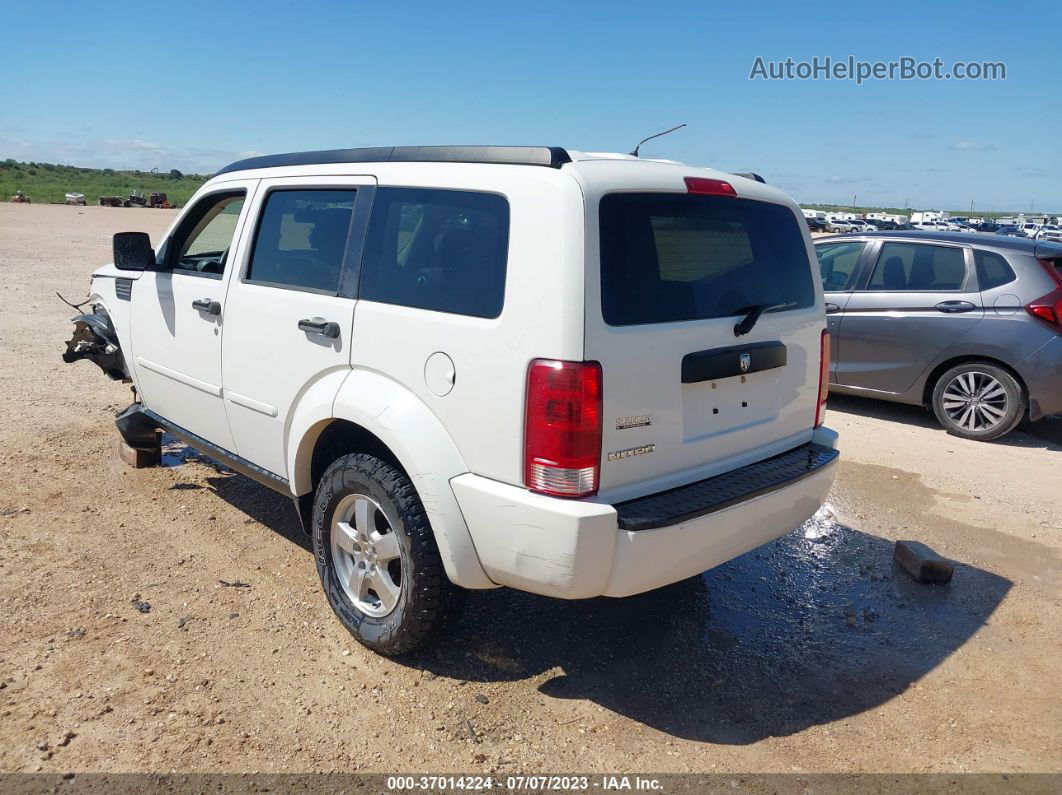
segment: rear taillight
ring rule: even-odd
[[[732,185],[726,181],[708,178],[692,177],[685,177],[684,179],[688,193],[692,194],[713,195],[728,196],[737,197],[736,191]]]
[[[824,330],[821,335],[819,381],[818,398],[815,423],[816,428],[822,425],[825,419],[829,385],[830,351],[830,337],[829,332]]]
[[[1062,330],[1062,287],[1053,291],[1027,304],[1025,308],[1028,314],[1049,324],[1057,330]]]
[[[602,371],[598,362],[573,362],[539,359],[531,362],[528,372],[525,423],[525,484],[531,491],[562,497],[585,497],[597,493],[599,477],[602,436]]]

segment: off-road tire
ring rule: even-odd
[[[1019,425],[1026,415],[1028,399],[1024,388],[1010,371],[989,362],[972,361],[961,364],[948,370],[937,379],[932,395],[932,407],[937,420],[950,434],[971,440],[988,441],[1002,437]],[[945,404],[945,392],[958,376],[965,374],[983,374],[995,379],[1006,393],[1006,408],[1003,416],[995,426],[982,429],[970,429],[962,426],[949,414]]]
[[[337,617],[360,643],[381,655],[396,656],[409,653],[435,640],[456,618],[463,603],[463,591],[449,581],[444,569],[434,535],[418,495],[408,477],[393,465],[369,454],[349,454],[339,458],[328,467],[317,487],[312,516],[312,542],[318,573],[328,600]],[[348,596],[338,579],[332,556],[331,532],[335,509],[343,498],[352,494],[366,494],[398,520],[391,529],[398,537],[402,570],[400,595],[394,609],[386,615],[378,618],[361,611]]]

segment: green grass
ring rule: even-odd
[[[93,169],[45,163],[23,163],[8,159],[0,161],[0,200],[7,202],[19,189],[26,193],[33,203],[63,203],[66,192],[83,193],[87,204],[98,204],[98,197],[116,195],[126,199],[133,190],[142,190],[146,197],[155,192],[165,192],[173,205],[182,206],[210,176],[184,174],[177,178],[169,174],[135,171],[120,171],[109,169]]]

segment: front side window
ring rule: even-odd
[[[245,195],[242,191],[238,193],[230,193],[205,197],[192,209],[175,236],[176,250],[171,261],[171,270],[177,273],[186,272],[217,276],[223,273],[229,250],[233,243],[238,220],[244,204]]]
[[[246,281],[333,294],[337,293],[350,228],[355,196],[355,190],[293,190],[272,190],[268,195],[262,212],[246,277]]]
[[[858,242],[826,244],[815,247],[820,267],[824,291],[843,291],[850,285],[861,255],[865,247],[865,243]]]
[[[509,233],[509,204],[501,195],[467,191],[411,188],[381,187],[376,190],[359,285],[359,297],[371,301],[483,318],[497,318],[503,307]]]
[[[882,248],[867,289],[893,291],[956,291],[961,289],[966,277],[964,251],[960,248],[911,243],[886,243]]]
[[[794,214],[785,206],[732,197],[657,193],[612,193],[601,198],[599,213],[600,220],[602,313],[607,324],[615,326],[673,322],[734,316],[762,304],[786,304],[790,308],[810,307],[815,303],[814,285],[803,234]]]

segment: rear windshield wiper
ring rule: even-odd
[[[765,312],[777,309],[788,308],[796,306],[795,302],[781,302],[783,303],[763,304],[755,305],[738,310],[737,314],[744,314],[743,319],[734,326],[734,334],[738,337],[745,335],[752,330],[760,318]]]

